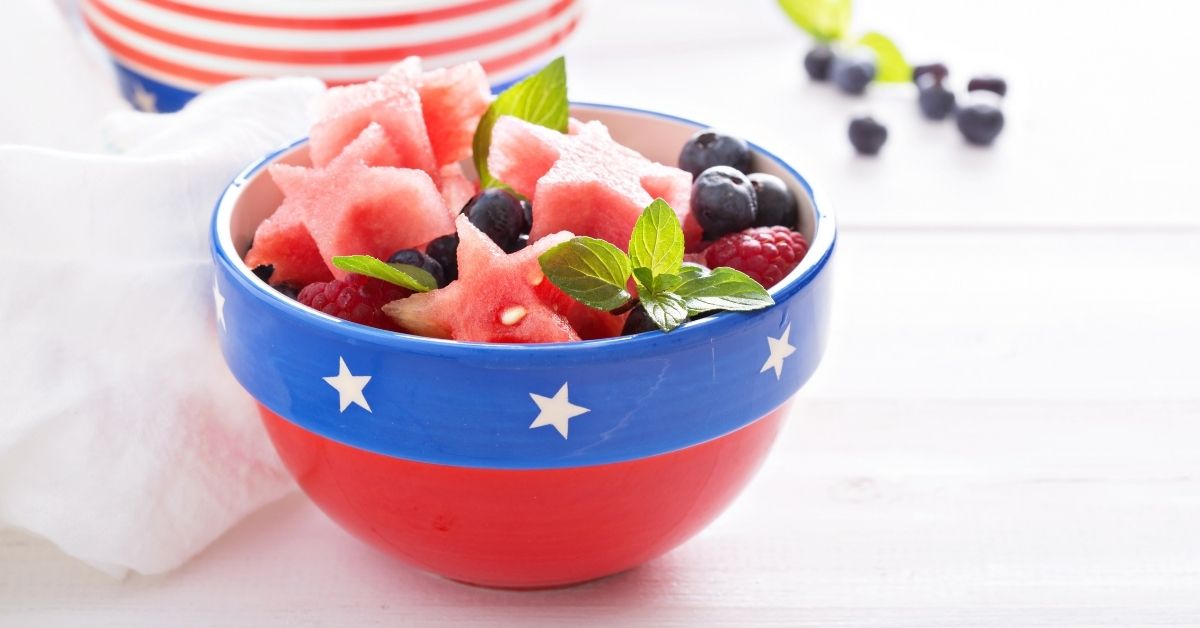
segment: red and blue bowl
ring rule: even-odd
[[[335,319],[290,300],[258,280],[241,260],[259,223],[277,208],[282,196],[265,171],[270,163],[308,164],[306,144],[298,142],[249,167],[228,187],[217,205],[212,227],[218,333],[226,362],[243,387],[258,401],[263,421],[281,458],[307,495],[327,514],[352,534],[410,565],[463,582],[505,588],[543,588],[582,582],[629,569],[671,550],[702,529],[728,506],[760,466],[788,415],[792,399],[817,368],[825,346],[830,308],[830,265],[835,243],[835,220],[808,182],[780,158],[755,146],[756,169],[781,176],[802,201],[801,225],[812,247],[798,268],[771,290],[776,305],[753,313],[721,312],[672,331],[573,343],[510,345],[455,342],[386,332]],[[658,161],[673,163],[681,145],[701,125],[671,116],[620,107],[575,104],[574,117],[604,121],[616,139]]]
[[[577,26],[583,9],[582,0],[307,0],[303,2],[271,0],[82,0],[82,15],[90,31],[112,57],[123,94],[136,108],[163,112],[176,111],[199,92],[225,82],[248,77],[314,76],[334,85],[361,82],[382,75],[394,63],[408,56],[421,56],[427,69],[478,60],[498,90],[545,64]]]

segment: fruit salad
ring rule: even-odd
[[[658,163],[615,141],[602,123],[569,118],[564,60],[559,59],[493,99],[482,68],[476,62],[427,72],[411,57],[371,82],[329,89],[319,100],[308,144],[311,166],[272,165],[269,172],[284,198],[278,209],[259,225],[244,260],[258,278],[301,304],[337,318],[385,330],[460,341],[521,343],[581,341],[654,331],[668,332],[719,310],[756,310],[774,303],[768,291],[800,263],[809,245],[799,230],[798,199],[779,177],[754,171],[754,155],[746,141],[710,129],[696,133],[680,149],[677,166]]]

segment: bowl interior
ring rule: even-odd
[[[653,160],[672,166],[676,164],[679,150],[690,136],[703,126],[695,122],[655,113],[589,104],[573,104],[572,117],[585,121],[598,120],[608,127],[614,139]],[[258,225],[273,213],[282,201],[282,194],[262,168],[246,176],[244,186],[230,217],[230,227],[227,234],[239,260],[248,250]],[[756,145],[754,170],[779,176],[799,199],[800,207],[798,228],[810,243],[814,243],[818,224],[818,214],[812,198],[812,189],[781,161]],[[306,142],[301,141],[281,151],[270,163],[310,166]],[[469,176],[475,177],[474,166],[467,160],[463,165]],[[801,264],[797,271],[808,265]]]

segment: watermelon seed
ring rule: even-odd
[[[528,312],[526,308],[519,305],[515,305],[504,309],[500,315],[500,322],[507,326],[512,326],[517,324],[526,316]]]

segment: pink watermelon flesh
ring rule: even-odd
[[[332,275],[308,229],[304,224],[301,209],[302,205],[294,200],[285,200],[275,213],[257,227],[251,250],[246,254],[245,262],[252,267],[269,264],[274,267],[270,282],[274,285],[289,283],[300,285],[332,279]],[[357,163],[372,166],[395,165],[399,159],[382,126],[372,123],[334,159],[333,164]],[[285,185],[278,179],[293,176],[294,171],[272,167],[269,171],[281,188]],[[297,180],[290,180],[285,184],[292,187],[300,184]]]
[[[701,234],[698,224],[689,218],[691,178],[687,172],[651,161],[636,152],[615,142],[601,122],[588,122],[574,135],[564,135],[515,118],[501,117],[494,129],[488,164],[493,174],[522,194],[531,198],[535,208],[530,240],[535,241],[546,234],[564,230],[606,240],[622,248],[626,247],[634,225],[644,208],[656,197],[661,197],[674,209],[683,226],[687,243],[699,242]]]
[[[490,89],[482,66],[477,61],[446,68],[436,69],[419,75],[416,79],[416,88],[420,97],[425,124],[436,162],[442,165],[455,163],[470,156],[474,132],[490,101]]]
[[[319,119],[310,132],[310,156],[314,166],[320,167],[328,164],[355,138],[372,123],[378,123],[384,130],[399,159],[398,166],[423,170],[436,181],[438,169],[423,117],[420,98],[415,88],[397,82],[380,80],[365,83],[333,88],[322,95],[317,104]]]
[[[245,257],[245,263],[251,268],[263,265],[271,265],[274,269],[270,277],[270,284],[275,285],[289,283],[299,286],[332,279],[330,271],[321,257],[315,242],[304,225],[296,206],[285,202],[272,216],[261,223],[256,230],[252,247]]]
[[[440,171],[441,177],[441,184],[440,189],[446,204],[447,209],[451,218],[455,218],[466,204],[477,192],[477,186],[465,174],[460,164],[454,163],[443,166]]]
[[[363,254],[385,259],[399,249],[417,247],[454,229],[447,212],[441,194],[428,175],[421,170],[370,166],[348,161],[337,161],[320,170],[280,165],[272,166],[272,173],[285,195],[285,203],[295,203],[324,261],[335,277],[342,278],[347,273],[328,264],[332,257]]]
[[[491,146],[488,155],[488,169],[492,175],[526,198],[533,198],[538,180],[548,172],[560,157],[569,137],[550,129],[509,116],[501,116],[493,126]]]
[[[385,305],[383,310],[403,328],[420,335],[466,341],[502,343],[535,343],[579,340],[579,336],[564,316],[556,312],[540,295],[539,286],[547,282],[536,258],[548,248],[572,237],[569,233],[554,234],[513,254],[506,254],[462,215],[455,221],[460,240],[458,251],[459,278],[444,288],[411,296]]]

